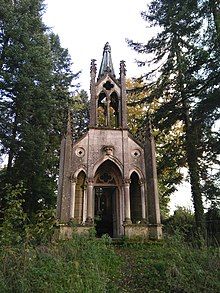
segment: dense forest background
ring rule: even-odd
[[[220,36],[220,3],[216,0],[174,1],[175,5],[170,1],[151,1],[141,15],[150,27],[145,30],[155,28],[155,34],[148,42],[139,43],[134,40],[127,40],[128,45],[140,54],[139,66],[146,68],[145,74],[136,79],[127,81],[128,90],[129,126],[134,136],[141,141],[144,139],[146,128],[150,120],[153,126],[156,143],[161,211],[163,220],[169,219],[168,205],[170,196],[184,179],[181,171],[184,166],[188,171],[194,210],[195,225],[198,232],[204,235],[208,223],[214,223],[219,220],[220,189],[219,148],[219,128]],[[1,223],[5,223],[13,209],[25,214],[21,218],[20,228],[24,222],[35,223],[39,218],[39,214],[51,212],[55,209],[60,141],[65,132],[68,109],[71,110],[74,140],[80,137],[86,130],[88,123],[88,94],[78,86],[79,72],[75,72],[68,50],[63,48],[57,35],[43,23],[42,17],[45,12],[44,0],[28,0],[8,1],[0,0],[0,144],[1,160],[6,160],[6,166],[0,170],[0,213]],[[204,211],[204,202],[208,208]],[[180,214],[185,209],[179,208]]]

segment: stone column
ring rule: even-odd
[[[95,61],[97,60],[93,59],[91,60],[90,73],[90,79],[91,77],[90,84],[90,93],[91,97],[90,102],[90,111],[89,109],[90,122],[89,126],[91,127],[95,127],[97,123],[97,113],[96,96],[96,85],[95,87],[96,80],[95,82],[96,76],[96,72],[97,70]]]
[[[160,216],[159,197],[158,193],[157,176],[156,162],[155,147],[154,137],[152,133],[151,123],[150,122],[150,118],[148,121],[148,125],[146,130],[145,151],[145,161],[146,171],[147,189],[148,211],[149,231],[149,237],[153,239],[160,239],[162,236],[162,229]]]
[[[125,208],[125,219],[124,223],[127,224],[132,224],[131,219],[130,202],[130,179],[125,179],[124,182],[124,192]]]
[[[107,108],[107,114],[106,112],[107,117],[107,121],[106,126],[108,127],[112,126],[110,124],[110,98],[108,93],[106,98],[107,102],[107,104],[106,102]]]
[[[74,219],[75,203],[75,198],[76,182],[76,178],[70,178],[70,219]]]
[[[88,179],[87,192],[87,216],[86,223],[88,224],[92,224],[93,222],[93,194],[94,180],[92,179]]]
[[[87,188],[84,184],[83,189],[83,215],[82,220],[84,224],[86,222],[87,214],[87,194],[86,190]]]
[[[121,122],[120,120],[120,125],[123,129],[127,129],[128,128],[127,123],[127,105],[126,88],[126,70],[125,61],[121,60],[123,61],[120,61],[120,75],[121,93],[121,101],[122,101],[121,105],[120,114]]]
[[[146,222],[146,206],[145,191],[145,187],[144,180],[140,180],[139,182],[141,189],[141,198],[142,214],[142,219],[143,223]]]

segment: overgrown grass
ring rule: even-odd
[[[162,292],[166,293],[170,292],[205,293],[215,293],[220,292],[220,267],[219,248],[212,248],[198,249],[183,243],[181,237],[172,237],[161,242],[135,243],[126,243],[118,249],[118,253],[125,259],[123,273],[119,286],[123,292]]]
[[[197,249],[183,243],[180,237],[175,237],[159,242],[138,243],[125,241],[117,245],[113,245],[110,238],[106,236],[101,239],[96,239],[94,236],[86,237],[75,236],[72,240],[56,242],[47,245],[35,246],[24,246],[16,247],[6,246],[0,250],[0,292],[66,292],[82,293],[91,292],[162,292],[166,293],[173,292],[177,293],[182,292],[192,293],[197,292],[211,293],[220,292],[220,261],[218,248],[213,248]]]
[[[0,284],[1,292],[76,292],[115,292],[115,284],[113,281],[117,274],[120,266],[119,260],[110,244],[108,238],[96,239],[93,237],[78,237],[68,241],[63,241],[51,244],[47,246],[29,247],[24,246],[19,248],[6,247],[1,252]]]

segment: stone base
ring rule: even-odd
[[[72,238],[74,234],[87,236],[90,235],[90,232],[94,227],[90,225],[91,226],[74,226],[74,227],[67,225],[60,225],[57,229],[55,233],[54,238],[57,239],[61,240],[70,239]]]
[[[152,225],[148,225],[149,231],[149,239],[154,240],[158,240],[162,239],[162,225],[154,225],[150,224]]]
[[[131,224],[126,225],[125,223],[124,228],[124,236],[129,239],[132,239],[147,240],[149,237],[148,233],[149,235],[148,227],[146,225],[140,224]]]

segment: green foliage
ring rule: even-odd
[[[23,184],[18,185],[14,187],[10,184],[6,184],[4,188],[4,206],[0,211],[2,216],[1,220],[0,235],[0,243],[3,247],[9,245],[21,245],[19,244],[34,245],[48,243],[53,237],[56,225],[55,213],[53,209],[47,209],[39,210],[32,219],[31,222],[24,210],[24,200],[23,196],[25,191]]]
[[[177,235],[177,236],[159,243],[157,242],[137,244],[130,244],[128,243],[121,247],[117,251],[125,261],[122,270],[122,274],[119,283],[119,292],[147,292],[185,292],[189,293],[204,292],[218,292],[220,288],[219,276],[220,259],[218,254],[218,250],[210,250],[212,249],[203,250],[195,249],[182,243],[182,238]]]
[[[115,285],[112,281],[116,278],[119,271],[120,262],[113,249],[106,241],[106,239],[99,239],[76,236],[71,240],[52,244],[48,246],[39,246],[35,248],[28,247],[28,248],[23,247],[18,250],[11,248],[5,250],[1,250],[1,262],[0,285],[7,292],[101,292],[116,292]]]
[[[5,245],[18,244],[22,242],[24,237],[24,227],[27,222],[27,216],[24,212],[22,206],[24,202],[24,199],[22,199],[23,194],[25,191],[22,184],[15,186],[15,188],[8,184],[4,187],[5,197],[5,208],[1,213],[3,214],[3,218],[1,222],[0,233],[0,245]]]
[[[175,213],[163,222],[164,226],[164,233],[170,235],[180,234],[184,240],[184,241],[189,242],[193,241],[193,239],[195,236],[195,221],[193,213],[188,209],[184,207],[177,207],[177,209],[173,212]]]
[[[73,74],[71,67],[72,63],[68,51],[61,46],[59,37],[48,30],[41,19],[45,9],[42,0],[22,0],[18,1],[1,1],[0,41],[0,141],[0,153],[8,157],[7,170],[0,187],[0,196],[4,197],[4,184],[9,183],[15,186],[22,181],[25,190],[23,194],[24,201],[23,206],[31,220],[35,212],[46,208],[54,207],[56,198],[55,192],[58,171],[59,149],[65,119],[69,105],[70,99],[76,86],[72,84],[79,74]]]
[[[170,200],[170,195],[177,190],[177,186],[182,182],[183,176],[178,168],[185,165],[185,154],[182,149],[183,139],[183,128],[181,123],[177,123],[169,130],[161,131],[158,127],[156,130],[154,126],[154,133],[156,148],[157,171],[160,203],[160,209],[162,218],[167,218],[169,211],[168,205]],[[155,100],[150,103],[144,103],[143,101],[149,92],[143,83],[136,81],[136,82],[128,80],[127,82],[128,94],[128,126],[134,137],[144,144],[145,140],[149,114],[154,115],[160,107],[161,103],[159,101]]]
[[[219,246],[220,244],[220,209],[215,206],[211,206],[213,207],[210,207],[205,215],[206,217],[207,238],[208,244],[209,245]]]
[[[185,292],[189,293],[204,292],[219,292],[220,288],[219,276],[220,260],[218,249],[197,249],[185,244],[180,233],[176,233],[174,237],[158,242],[153,242],[141,243],[125,241],[112,245],[111,239],[105,235],[100,239],[94,238],[94,236],[80,236],[74,235],[73,239],[51,243],[47,245],[29,246],[25,245],[17,247],[9,246],[5,246],[0,249],[0,292],[121,292]]]
[[[196,224],[199,230],[204,231],[204,217],[202,197],[204,195],[211,198],[211,193],[219,193],[219,187],[214,182],[212,166],[217,164],[219,170],[219,162],[218,158],[219,152],[216,147],[216,135],[214,129],[219,118],[219,79],[220,73],[219,60],[219,37],[217,21],[219,14],[219,3],[215,1],[185,1],[181,0],[171,1],[152,0],[145,11],[141,15],[151,28],[156,26],[155,35],[144,44],[131,41],[127,43],[140,54],[146,54],[145,60],[138,63],[143,66],[151,65],[143,77],[146,82],[144,89],[148,89],[148,94],[140,101],[148,106],[157,102],[157,107],[153,114],[153,124],[158,130],[166,135],[178,124],[182,127],[182,134],[177,144],[178,137],[172,141],[164,144],[165,152],[169,156],[162,158],[169,167],[169,157],[177,170],[184,165],[188,166],[195,213]],[[205,181],[202,173],[208,175]],[[175,155],[176,146],[178,150]]]
[[[44,210],[39,210],[34,216],[33,220],[29,224],[25,226],[25,237],[24,241],[32,245],[46,244],[52,240],[55,232],[55,229],[57,225],[57,221],[55,217],[55,210],[53,209],[42,209]]]
[[[73,133],[73,139],[76,140],[80,138],[86,131],[89,123],[89,102],[87,93],[83,90],[82,89],[79,93],[73,96],[70,102],[70,108],[72,109]]]

